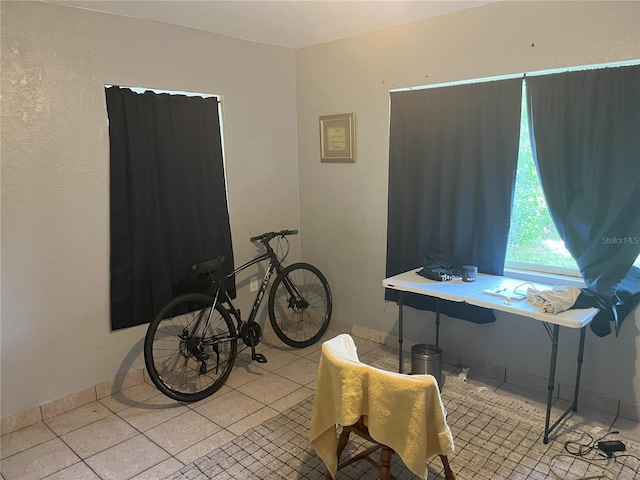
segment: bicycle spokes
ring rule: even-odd
[[[144,344],[145,365],[152,381],[167,396],[180,401],[197,401],[217,391],[227,379],[235,361],[238,338],[251,349],[251,359],[261,363],[267,362],[265,356],[257,353],[256,348],[261,339],[261,330],[255,319],[264,295],[267,291],[272,274],[277,272],[277,276],[270,288],[268,304],[271,324],[278,337],[288,345],[298,348],[306,347],[318,341],[327,330],[331,316],[332,306],[331,292],[325,276],[315,267],[306,263],[295,263],[283,268],[282,262],[289,250],[280,258],[269,243],[276,237],[286,240],[286,236],[296,234],[298,230],[283,230],[255,236],[251,240],[264,244],[266,251],[225,276],[219,270],[224,258],[204,262],[193,268],[196,273],[210,278],[209,292],[213,294],[189,293],[175,298],[166,305],[148,327]],[[247,268],[267,260],[269,265],[247,321],[242,323],[239,311],[232,304],[225,282]]]
[[[328,327],[332,306],[331,294],[325,278],[316,268],[308,264],[300,263],[288,266],[278,277],[274,283],[270,296],[269,303],[270,319],[275,332],[279,338],[289,345],[299,348],[311,345],[320,339]]]
[[[181,401],[194,401],[210,394],[222,386],[231,369],[235,359],[237,341],[233,324],[227,313],[220,307],[213,308],[212,298],[205,295],[191,294],[179,298],[167,307],[150,327],[150,333],[145,341],[145,361],[151,378],[162,392]]]
[[[293,309],[296,313],[300,313],[309,307],[309,302],[308,302],[303,298],[299,298],[291,297],[288,302],[289,308]]]

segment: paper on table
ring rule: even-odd
[[[513,289],[502,285],[500,286],[484,290],[484,293],[491,295],[498,296],[510,300],[519,301],[524,299],[528,296],[525,294],[515,293]]]

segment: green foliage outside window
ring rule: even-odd
[[[546,202],[533,159],[527,119],[526,92],[523,87],[523,99],[521,115],[520,145],[510,231],[506,257],[508,261],[573,269],[577,269],[575,262],[565,247],[557,232],[549,214]]]
[[[519,153],[510,230],[506,256],[507,266],[520,267],[542,272],[559,273],[579,275],[575,261],[565,247],[563,242],[560,238],[551,219],[535,165],[533,159],[527,118],[526,87],[523,85],[523,95],[521,113],[521,123]],[[640,256],[635,260],[634,265],[640,267]]]

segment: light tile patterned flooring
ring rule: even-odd
[[[250,363],[248,349],[241,353],[234,369],[224,387],[212,397],[190,404],[175,402],[161,394],[150,384],[140,383],[121,392],[1,437],[1,454],[0,475],[3,480],[77,479],[98,480],[160,479],[168,476],[213,450],[307,398],[313,393],[321,343],[299,350],[285,348],[278,342],[265,341],[258,350],[268,358],[268,364]],[[613,415],[582,408],[578,413],[589,428],[617,429],[623,438],[640,439],[640,424],[624,419],[616,419]],[[354,337],[362,362],[372,363],[381,357],[396,354],[391,348]],[[544,397],[510,385],[500,386],[501,393],[544,404]],[[496,388],[496,381],[471,375],[474,382],[485,382],[488,388]],[[325,338],[332,337],[339,332],[328,331]]]

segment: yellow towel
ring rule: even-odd
[[[360,362],[353,339],[348,335],[342,334],[324,343],[318,371],[310,431],[311,444],[326,465],[331,476],[335,477],[338,463],[337,454],[337,436],[336,425],[353,425],[363,415],[367,416],[369,433],[378,442],[388,446],[398,453],[406,466],[416,475],[422,478],[427,476],[427,461],[437,454],[446,455],[452,453],[454,448],[453,439],[445,418],[445,412],[435,379],[431,374],[410,376],[380,370]]]

